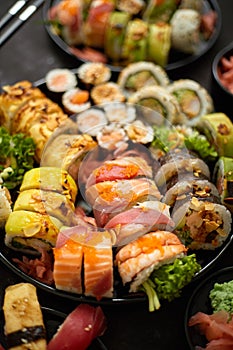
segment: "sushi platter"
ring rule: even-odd
[[[216,54],[231,41],[233,4],[227,0],[156,0],[156,4],[166,4],[159,9],[167,17],[178,12],[177,4],[200,11],[202,27],[194,52],[186,52],[171,46],[152,46],[148,35],[146,45],[156,57],[158,49],[162,56],[150,59],[144,55],[145,44],[139,39],[140,49],[125,59],[115,59],[120,50],[112,51],[109,40],[101,47],[93,47],[93,37],[98,45],[100,39],[97,24],[103,14],[119,24],[124,17],[139,29],[146,28],[156,36],[157,24],[142,16],[144,9],[125,17],[125,8],[131,3],[140,7],[150,5],[146,16],[156,16],[151,0],[45,0],[43,4],[1,47],[0,120],[0,295],[0,350],[7,349],[8,321],[12,321],[3,301],[9,287],[28,283],[36,288],[46,329],[47,345],[67,316],[81,306],[102,310],[107,322],[104,332],[96,336],[87,350],[178,350],[194,350],[196,346],[205,348],[207,341],[189,321],[198,312],[210,314],[213,310],[208,296],[215,283],[233,281],[233,233],[232,229],[233,197],[232,179],[233,159],[233,126],[232,111],[226,111],[230,106],[212,90],[211,65]],[[65,12],[71,4],[83,7],[79,21],[84,25],[79,34],[87,36],[83,42],[71,43],[69,29],[59,23],[62,5]],[[99,14],[94,26],[97,36],[87,35],[91,17],[84,11],[88,8],[93,17]],[[9,0],[0,7],[1,19],[15,0]],[[125,24],[126,36],[125,51],[130,41],[130,31],[136,29]],[[173,22],[161,28],[166,41]],[[35,1],[31,0],[23,8],[30,6]],[[100,9],[104,2],[107,13]],[[108,39],[116,34],[108,32]],[[93,57],[101,58],[93,63]]]
[[[200,12],[201,16],[211,13],[215,13],[216,17],[212,25],[211,33],[206,34],[205,30],[197,35],[198,30],[195,25],[191,28],[190,24],[196,22],[196,17],[188,14],[184,14],[185,21],[188,21],[180,29],[175,27],[182,21],[183,15],[178,13],[184,9],[177,10],[175,0],[165,5],[161,5],[158,14],[153,9],[153,2],[149,2],[139,1],[140,5],[137,13],[130,13],[130,2],[124,1],[117,3],[116,8],[113,8],[113,2],[102,4],[93,2],[93,13],[81,27],[83,19],[81,14],[78,19],[72,19],[77,23],[76,33],[72,29],[69,35],[69,23],[67,29],[65,24],[63,29],[63,11],[66,6],[64,0],[64,5],[61,10],[61,19],[55,15],[56,8],[60,1],[56,0],[47,0],[44,5],[43,14],[45,26],[48,34],[56,45],[67,54],[77,58],[77,60],[83,62],[90,61],[107,63],[110,68],[113,72],[120,72],[122,68],[131,62],[142,61],[148,60],[160,65],[170,71],[183,67],[195,61],[207,52],[215,43],[220,33],[222,21],[220,9],[216,0],[201,0],[197,10],[194,0],[194,10]],[[145,31],[150,33],[137,42],[133,43],[133,39],[126,39],[129,43],[123,44],[123,38],[125,34],[124,29],[130,21],[132,24],[132,32],[135,25],[135,32],[138,27],[148,23],[149,29],[146,24]],[[177,37],[181,36],[178,30],[182,31],[182,43],[176,43],[175,34],[171,35],[177,31]],[[174,29],[171,25],[171,14],[177,13],[177,19],[174,18]],[[162,12],[165,24],[164,27],[158,22],[161,15]],[[185,40],[184,28],[187,24],[187,43]],[[187,2],[183,1],[186,12],[186,7],[193,6]],[[86,3],[77,5],[83,8],[85,18],[85,9]],[[145,53],[145,47],[149,45],[149,54]],[[120,53],[121,49],[124,45],[126,53]],[[91,21],[94,19],[97,23],[95,27]],[[136,3],[131,8],[137,8]],[[134,58],[133,52],[137,52]],[[133,50],[134,44],[137,49]],[[129,58],[130,52],[133,57]],[[109,14],[111,19],[107,20]]]
[[[40,163],[41,169],[49,167],[45,174],[45,180],[43,180],[42,169],[40,175],[41,177],[40,182],[42,187],[43,181],[50,181],[48,178],[55,179],[53,173],[54,169],[50,167],[62,168],[65,161],[69,159],[67,146],[69,137],[71,144],[76,137],[86,137],[81,141],[85,143],[85,147],[83,143],[83,155],[79,155],[81,162],[77,159],[76,167],[72,166],[73,161],[68,161],[65,172],[67,169],[72,180],[78,183],[79,194],[76,198],[75,185],[71,181],[70,185],[71,200],[75,202],[76,208],[80,205],[86,211],[87,219],[91,223],[93,219],[93,212],[98,225],[103,229],[109,227],[111,233],[111,227],[118,227],[116,226],[110,226],[111,221],[117,217],[118,209],[115,207],[120,199],[127,202],[128,198],[121,194],[120,186],[131,183],[133,187],[141,185],[144,180],[144,189],[142,193],[139,187],[134,200],[130,206],[136,211],[141,210],[137,205],[132,207],[134,203],[144,201],[146,206],[150,206],[146,210],[153,211],[155,216],[157,210],[161,211],[164,204],[157,205],[157,199],[159,199],[160,193],[154,186],[153,182],[143,177],[140,179],[141,176],[151,177],[150,173],[150,169],[146,163],[142,163],[143,173],[139,173],[139,178],[127,180],[117,176],[117,182],[111,181],[101,180],[100,184],[112,186],[111,191],[118,193],[116,199],[110,200],[107,195],[110,187],[107,190],[103,188],[104,202],[96,207],[96,192],[100,191],[93,182],[92,163],[92,158],[99,162],[98,158],[102,159],[99,164],[100,173],[104,173],[104,164],[109,161],[109,168],[111,161],[114,165],[114,153],[120,145],[124,145],[123,150],[126,146],[126,154],[135,153],[146,158],[150,159],[150,153],[154,148],[148,147],[153,139],[153,127],[159,128],[165,123],[165,129],[167,128],[166,124],[170,125],[169,128],[172,128],[170,122],[180,125],[180,114],[171,114],[167,113],[167,117],[152,110],[145,105],[137,105],[137,102],[133,103],[122,102],[122,96],[129,101],[133,101],[132,96],[137,96],[141,90],[140,86],[132,86],[127,80],[133,81],[132,75],[135,74],[143,79],[144,84],[148,84],[152,80],[152,86],[147,86],[150,93],[149,89],[162,91],[165,93],[169,86],[173,88],[181,89],[180,84],[183,90],[186,82],[189,91],[192,87],[195,92],[197,91],[202,101],[203,110],[201,110],[200,115],[194,116],[190,119],[186,114],[186,120],[189,132],[197,119],[201,119],[201,115],[210,113],[210,116],[213,111],[213,105],[210,96],[205,89],[195,82],[188,80],[183,80],[175,82],[170,82],[166,72],[160,67],[153,65],[153,70],[150,63],[139,62],[131,65],[123,70],[117,82],[111,82],[110,78],[111,74],[106,75],[105,68],[109,71],[107,66],[103,67],[103,76],[104,82],[101,81],[101,74],[98,75],[99,83],[95,83],[84,80],[93,75],[88,74],[92,67],[96,70],[101,64],[97,63],[89,64],[85,63],[77,69],[70,70],[66,69],[56,69],[48,73],[45,79],[34,83],[34,87],[31,87],[29,83],[17,83],[12,89],[18,91],[25,84],[25,89],[29,89],[30,92],[39,96],[36,100],[47,104],[50,103],[55,103],[59,111],[59,117],[61,120],[61,125],[56,127],[56,131],[50,133],[50,137],[43,144],[43,153],[40,147],[36,148],[36,158]],[[21,223],[21,213],[24,213],[24,217],[30,222],[32,219],[29,214],[33,210],[33,216],[40,215],[42,209],[35,209],[33,202],[36,195],[41,197],[40,190],[37,186],[33,187],[33,184],[38,175],[33,175],[40,168],[33,169],[25,174],[20,185],[19,194],[18,198],[14,204],[14,209],[9,218],[5,227],[6,231],[6,236],[2,235],[0,246],[0,260],[18,275],[30,282],[35,284],[40,288],[52,294],[68,299],[77,301],[103,304],[130,303],[134,302],[145,301],[146,297],[142,290],[136,288],[133,293],[129,291],[128,287],[121,279],[117,270],[111,270],[111,275],[113,272],[113,279],[112,292],[103,293],[100,298],[91,292],[89,295],[87,293],[83,294],[81,289],[70,289],[66,286],[59,288],[59,284],[55,285],[35,276],[30,272],[24,269],[24,259],[25,252],[33,255],[35,248],[29,249],[29,247],[22,251],[14,248],[13,244],[21,244],[20,241],[17,243],[11,243],[16,238],[11,238],[11,234],[17,230],[21,236],[20,230],[25,230],[26,221]],[[203,275],[220,257],[231,243],[232,239],[231,228],[229,227],[231,219],[228,211],[224,214],[225,207],[218,204],[214,204],[219,212],[223,211],[222,215],[227,217],[222,220],[226,222],[222,227],[223,231],[216,242],[214,243],[200,243],[201,241],[194,242],[188,246],[188,239],[185,244],[189,247],[188,254],[190,256],[195,255],[197,262],[200,266],[195,272],[191,281],[194,281]],[[72,225],[76,228],[76,216],[73,220],[73,210],[69,215],[70,209],[66,203],[66,219],[62,212],[55,214],[53,206],[49,203],[53,201],[64,201],[57,192],[56,197],[50,193],[51,199],[47,195],[51,192],[46,192],[46,197],[42,199],[45,203],[45,213],[56,217],[56,221],[62,220],[64,226],[71,226],[67,231],[68,236],[72,233]],[[110,100],[105,103],[102,99],[93,101],[93,98],[92,91],[100,87],[107,89],[109,84],[113,84],[118,90],[116,95],[121,97],[116,104],[117,98],[114,96],[114,103]],[[115,240],[113,244],[113,254],[118,256],[117,252],[119,247],[123,246],[140,236],[142,231],[142,225],[138,232],[134,227],[132,238],[128,238],[131,234],[127,233],[128,227],[126,231],[118,232],[116,237],[110,238]],[[89,95],[92,96],[89,100],[82,101],[82,103],[76,103],[75,108],[78,108],[79,113],[73,114],[75,110],[69,104],[68,108],[63,96],[68,92],[76,88],[79,96],[80,92],[89,91]],[[166,230],[171,231],[169,220],[170,215],[166,211],[170,206],[174,208],[174,212],[176,212],[172,197],[173,198],[174,194],[170,194],[171,190],[163,193],[164,199],[168,200],[169,207],[162,212],[166,217]],[[194,157],[194,161],[193,166],[201,167],[193,171],[202,171],[205,177],[209,177],[209,172],[208,167],[203,160],[198,160],[199,165],[194,165],[196,161]],[[115,142],[111,143],[108,136],[106,144],[105,133],[105,128],[107,128],[107,135],[112,133],[113,141],[115,136],[116,130],[121,130],[122,134],[118,135],[119,131],[117,133],[118,147]],[[134,140],[134,133],[129,133],[127,139],[126,128],[135,124],[136,129],[139,123],[139,130],[136,134],[138,138]],[[164,186],[162,178],[160,174],[161,171],[157,169],[156,182],[160,190],[164,191],[163,186]],[[223,146],[219,154],[229,156],[231,152],[226,146],[225,140]],[[197,191],[202,192],[206,186],[210,186],[210,184],[207,180],[203,181],[198,180],[202,187]],[[20,113],[17,125],[13,123],[12,126],[17,128],[18,132],[23,132],[20,128],[22,118]],[[149,197],[152,196],[152,202],[145,201],[144,197],[147,186],[149,191]],[[213,191],[213,199],[219,195],[215,187],[212,185],[208,191]],[[106,204],[113,210],[114,215],[106,213],[104,214]],[[180,171],[180,177],[185,176],[182,172],[181,168],[186,166],[186,161],[182,160]],[[169,105],[173,99],[165,98],[164,110],[167,104],[172,111]],[[150,71],[151,68],[151,75],[143,77],[141,71]],[[59,87],[59,83],[54,86],[52,82],[63,80],[63,87]],[[48,220],[48,223],[51,231],[50,235],[52,236],[56,230],[51,225]],[[158,86],[154,87],[153,79],[157,80],[163,87]],[[164,229],[164,224],[158,224],[158,226],[150,226],[158,229]],[[189,186],[189,177],[187,184],[183,179],[181,187]],[[62,108],[68,112],[68,118],[61,112]],[[126,162],[128,168],[132,165],[127,163],[129,158],[122,156]],[[57,74],[66,76],[64,79],[57,79]],[[68,88],[64,88],[64,81],[69,81]],[[198,210],[203,211],[201,201],[198,205]],[[54,183],[48,187],[42,188],[42,190],[51,188],[56,185]],[[36,108],[41,108],[36,106],[33,101],[33,113]],[[15,220],[16,220],[18,228],[13,229]],[[156,146],[154,152],[162,153],[162,149],[156,150]],[[146,229],[146,224],[144,223],[145,234],[151,228]],[[26,103],[24,109],[30,115]],[[147,131],[143,132],[141,139],[139,139],[140,131]],[[92,120],[92,125],[88,126],[88,120]],[[46,98],[45,102],[44,99],[40,94],[45,94]],[[122,117],[122,109],[125,121],[121,121]],[[139,159],[140,163],[146,161],[139,158],[132,159]],[[178,166],[179,157],[174,163]],[[173,163],[168,163],[170,170]],[[50,244],[55,245],[55,243],[52,239]],[[173,219],[179,221],[174,214]],[[51,117],[55,107],[51,107],[52,111]],[[218,114],[213,114],[213,118],[218,116]],[[36,141],[39,146],[42,141]],[[209,210],[204,206],[204,212]],[[122,207],[127,213],[127,207]],[[132,67],[136,67],[136,74]],[[180,195],[185,194],[182,189]],[[70,182],[71,180],[68,177],[66,181]],[[221,123],[224,122],[221,115]],[[113,156],[113,160],[107,160]],[[210,207],[214,207],[208,201]],[[128,215],[130,215],[130,209],[128,209]],[[174,132],[179,134],[178,129]],[[107,75],[108,82],[105,81]],[[109,93],[105,95],[109,98]],[[145,96],[142,100],[146,101]],[[62,92],[62,89],[68,91]],[[155,95],[154,98],[160,98]],[[191,157],[188,151],[188,157]],[[225,229],[227,234],[223,233]],[[104,237],[108,240],[110,237]],[[150,102],[152,97],[149,96]],[[119,213],[119,220],[121,220],[120,215]],[[138,67],[142,67],[140,71]],[[73,150],[76,146],[72,146]],[[176,214],[178,218],[180,214]],[[30,259],[26,265],[30,263]],[[145,93],[146,88],[143,88]],[[106,119],[109,122],[106,124]],[[72,172],[72,167],[75,169]],[[185,241],[183,236],[183,243]],[[99,114],[101,117],[99,120]],[[119,165],[116,163],[116,167]],[[93,195],[93,189],[95,194]],[[116,215],[114,212],[116,209]],[[150,221],[149,215],[148,220]],[[221,236],[222,234],[223,242]]]

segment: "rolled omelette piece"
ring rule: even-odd
[[[210,113],[214,112],[214,107],[212,98],[206,89],[197,82],[193,80],[189,79],[179,79],[170,84],[167,89],[171,94],[175,96],[181,108],[182,113],[184,114],[186,119],[185,124],[189,126],[195,125],[199,120],[201,116]]]
[[[22,106],[32,98],[36,99],[45,97],[45,95],[41,92],[39,88],[33,86],[31,82],[26,80],[24,81],[20,81],[12,85],[7,85],[2,87],[3,92],[0,95],[0,125],[6,127],[11,132],[12,124],[13,120],[16,113]]]
[[[75,208],[74,204],[71,199],[69,199],[64,195],[60,193],[52,191],[46,191],[38,189],[31,189],[20,192],[15,202],[13,209],[14,211],[19,210],[25,210],[35,212],[42,214],[46,214],[54,217],[61,221],[64,225],[69,226],[71,225],[74,219],[74,212]]]
[[[5,320],[4,331],[7,341],[8,349],[21,350],[25,349],[42,350],[46,350],[47,346],[46,337],[46,332],[44,324],[43,317],[39,302],[37,296],[36,288],[32,284],[26,283],[18,283],[20,284],[11,285],[6,288],[5,292],[3,308],[4,316]]]
[[[55,246],[58,234],[60,229],[63,225],[61,221],[54,217],[44,214],[23,210],[18,210],[12,212],[9,216],[6,223],[5,228],[5,245],[14,250],[34,255],[40,254],[42,249],[49,251]]]
[[[219,112],[221,113],[212,113],[202,116],[196,126],[201,133],[205,134],[207,138],[211,145],[213,145],[217,152],[219,156],[233,157],[233,124],[230,119],[226,114]]]
[[[74,202],[76,198],[78,190],[77,186],[74,180],[68,173],[66,170],[56,167],[42,167],[38,168],[34,168],[25,173],[20,189],[20,192],[30,189],[38,189],[50,191],[54,191],[65,195]]]
[[[199,249],[210,250],[214,250],[222,245],[228,237],[231,230],[231,224],[232,220],[230,212],[224,205],[203,200],[193,197],[192,199],[188,199],[184,204],[173,209],[171,216],[174,221],[176,226],[174,231],[185,245],[189,248],[195,250]]]
[[[215,182],[219,192],[222,204],[224,204],[233,214],[233,158],[227,157],[220,157],[215,166],[214,173]]]

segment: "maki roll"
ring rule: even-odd
[[[129,96],[133,93],[145,87],[150,86],[157,85],[165,87],[169,85],[169,79],[165,70],[161,67],[151,62],[141,61],[143,62],[135,62],[128,65],[127,67],[123,68],[119,75],[117,82],[126,95]]]
[[[210,143],[216,150],[219,156],[232,157],[233,153],[233,125],[231,121],[227,115],[223,113],[211,113],[201,117],[199,121],[196,126],[202,133],[206,135],[206,137]]]
[[[147,42],[148,32],[149,28],[147,23],[142,20],[138,18],[137,18],[130,21],[129,22],[127,26],[124,40],[122,46],[122,58],[125,63],[129,63],[133,62],[142,61],[146,60],[147,54]]]
[[[12,125],[13,120],[16,113],[21,107],[31,99],[44,98],[45,96],[39,88],[33,86],[31,82],[24,80],[26,81],[20,81],[13,85],[2,86],[3,91],[0,95],[0,125],[4,127],[9,131],[11,131]]]
[[[63,169],[54,167],[42,167],[38,168],[34,168],[25,173],[20,189],[20,191],[23,191],[31,189],[39,189],[49,191],[54,191],[66,195],[68,199],[71,199],[74,203],[76,198],[78,190],[75,182],[73,178],[69,175],[67,171]]]
[[[108,122],[105,114],[103,110],[97,108],[91,107],[91,108],[83,112],[78,114],[76,118],[77,125],[80,132],[88,134],[92,136],[96,136],[99,131],[108,124]]]
[[[158,23],[162,22],[167,23],[169,22],[174,12],[176,11],[177,7],[177,0],[165,0],[161,1],[155,0],[149,0],[146,8],[144,12],[143,17],[144,20],[149,22],[150,23]]]
[[[71,70],[63,68],[58,68],[50,70],[46,75],[45,78],[46,85],[48,89],[49,90],[55,92],[63,92],[73,88],[77,85],[77,80],[76,76]]]
[[[123,92],[121,88],[117,83],[111,82],[105,82],[107,83],[100,84],[93,87],[91,91],[91,97],[94,103],[98,105],[101,104],[112,102],[124,102],[126,98],[125,97]]]
[[[217,187],[220,195],[222,204],[224,204],[233,214],[233,158],[225,157],[220,157],[218,161],[215,166],[214,172],[214,176],[216,184]]]
[[[80,113],[81,112],[91,107],[91,103],[89,99],[89,92],[86,90],[82,90],[78,88],[72,88],[74,89],[70,89],[63,94],[62,97],[62,103],[66,112],[70,114]]]
[[[111,123],[105,126],[97,133],[96,138],[99,146],[109,151],[117,150],[117,149],[122,147],[127,146],[128,137],[124,129],[119,125],[114,123]]]
[[[149,125],[144,124],[141,120],[136,120],[131,123],[126,125],[125,125],[124,129],[125,129],[130,140],[136,143],[146,144],[150,143],[153,139],[153,128]]]
[[[111,123],[117,123],[120,125],[125,125],[125,124],[133,122],[136,118],[136,107],[129,104],[118,102],[113,102],[111,103],[107,103],[102,106],[106,114],[107,120]]]
[[[188,54],[196,54],[198,46],[200,42],[200,33],[201,17],[199,13],[195,10],[191,9],[177,9],[173,15],[170,22],[171,26],[171,47],[176,50]]]
[[[105,38],[104,49],[105,54],[114,62],[112,63],[117,63],[121,61],[122,53],[122,46],[124,41],[126,30],[126,28],[131,17],[129,12],[127,12],[115,11],[111,13],[106,26]]]
[[[162,67],[166,66],[168,62],[171,45],[171,25],[167,23],[158,23],[156,24],[150,24],[149,29],[148,39],[147,40],[148,44],[147,59],[150,61],[154,62]]]
[[[89,87],[90,86],[97,85],[109,81],[111,76],[111,71],[109,67],[103,63],[99,62],[86,62],[79,67],[77,71],[77,74],[79,78],[85,86]]]
[[[213,102],[212,98],[205,88],[201,86],[198,82],[188,79],[182,79],[175,81],[166,88],[170,93],[174,95],[178,102],[181,108],[182,113],[185,115],[185,125],[195,125],[199,120],[201,116],[213,112],[214,108]]]
[[[19,283],[17,284],[8,286],[5,291],[4,301],[3,305],[4,319],[5,319],[4,332],[6,336],[6,341],[8,345],[7,349],[30,349],[45,350],[47,349],[46,332],[42,313],[37,296],[36,288],[32,284],[26,283]]]
[[[59,230],[63,225],[61,221],[54,217],[46,214],[42,214],[35,212],[23,210],[18,210],[12,212],[9,216],[6,223],[5,228],[5,242],[6,246],[14,250],[29,254],[35,255],[39,255],[43,249],[44,250],[49,251],[55,246]]]
[[[194,197],[172,210],[171,216],[175,223],[175,227],[174,231],[180,238],[188,248],[196,250],[196,249],[213,250],[221,246],[228,237],[231,230],[231,224],[232,220],[230,211],[223,205],[217,203],[209,202],[208,199],[204,201],[198,198]]]
[[[149,108],[157,112],[164,117],[165,121],[169,122],[172,124],[179,124],[183,122],[184,118],[181,112],[179,104],[175,97],[167,91],[167,89],[161,86],[147,86],[142,88],[136,92],[129,96],[128,101],[130,103],[137,104],[141,106]]]

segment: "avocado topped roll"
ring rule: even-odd
[[[143,61],[146,59],[147,53],[147,44],[148,28],[148,24],[142,20],[138,18],[137,18],[130,21],[127,26],[125,36],[122,47],[122,59],[127,63],[135,62],[139,61]]]
[[[29,171],[25,173],[20,189],[20,191],[31,189],[39,189],[43,190],[54,191],[65,195],[74,202],[76,198],[77,192],[78,191],[77,186],[73,178],[69,175],[67,171],[63,169],[54,167],[41,167],[39,168],[34,168]]]
[[[5,243],[9,248],[26,253],[35,255],[39,255],[43,249],[50,251],[52,247],[54,247],[56,243],[58,233],[60,229],[63,225],[61,221],[54,217],[50,216],[46,214],[42,214],[35,212],[23,210],[16,210],[11,213],[8,218],[5,227]]]
[[[106,25],[105,38],[104,50],[106,54],[113,62],[113,63],[121,61],[122,51],[122,47],[125,36],[127,25],[131,18],[130,13],[126,12],[115,11],[110,14],[108,21]]]
[[[201,117],[199,121],[196,125],[199,131],[205,134],[207,138],[210,143],[217,151],[219,156],[232,157],[233,153],[233,125],[230,119],[226,114],[222,113],[211,113]]]
[[[171,25],[167,23],[159,23],[157,24],[150,24],[149,28],[148,41],[148,49],[147,56],[148,60],[154,62],[162,67],[166,66],[168,62],[170,49],[171,47]]]
[[[21,350],[25,349],[43,350],[47,350],[46,332],[42,313],[37,296],[36,288],[32,284],[26,283],[19,283],[17,284],[8,286],[5,291],[3,309],[5,321],[4,330],[5,336],[6,334],[7,349]]]
[[[165,70],[161,67],[151,62],[142,61],[140,62],[135,62],[130,64],[121,71],[118,78],[117,82],[124,92],[126,96],[130,96],[133,93],[147,86],[157,85],[165,87],[169,85],[169,79]]]
[[[214,172],[214,176],[216,184],[217,187],[220,195],[222,204],[224,204],[233,214],[233,158],[227,157],[220,157],[218,161],[215,166]]]
[[[168,91],[175,96],[181,108],[182,113],[185,115],[185,125],[195,125],[199,120],[201,116],[210,113],[214,110],[213,102],[212,98],[206,89],[197,82],[189,79],[182,79],[175,81],[167,87]]]

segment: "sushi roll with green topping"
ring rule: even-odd
[[[193,80],[187,79],[182,79],[175,81],[167,87],[168,91],[175,96],[181,108],[182,113],[184,114],[186,119],[185,124],[188,125],[195,125],[198,121],[201,116],[207,114],[212,113],[214,109],[213,100],[208,91],[197,82]]]
[[[142,20],[138,18],[135,19],[130,21],[127,26],[122,48],[122,59],[127,63],[142,61],[146,59],[147,55],[147,40],[149,29],[148,24]]]
[[[218,161],[215,166],[214,173],[216,184],[217,187],[220,195],[222,204],[224,204],[233,214],[233,158],[227,157],[220,157]]]
[[[143,88],[132,94],[128,99],[128,102],[131,103],[137,104],[141,106],[149,108],[157,112],[165,118],[169,122],[173,124],[180,124],[185,120],[181,112],[179,104],[174,96],[167,91],[166,88],[159,86],[147,86]]]
[[[106,25],[105,37],[104,50],[105,54],[115,63],[119,62],[121,59],[123,41],[124,41],[126,30],[127,25],[131,18],[130,14],[126,12],[115,11],[110,14],[110,15],[109,19]]]
[[[154,24],[150,24],[149,28],[148,41],[148,46],[147,59],[150,61],[154,62],[162,67],[166,66],[168,62],[170,49],[171,47],[171,25],[167,23],[156,23],[158,24],[152,23]]]
[[[121,71],[118,78],[117,82],[127,96],[128,96],[142,88],[145,88],[146,86],[157,85],[165,87],[169,85],[169,79],[167,74],[165,70],[161,67],[151,62],[142,61],[140,62],[135,62],[130,64]]]
[[[170,20],[174,12],[176,11],[177,7],[177,0],[165,0],[161,1],[155,0],[149,0],[147,7],[143,15],[143,19],[148,22],[151,23],[163,22],[168,23]]]
[[[210,143],[217,151],[219,156],[233,157],[233,125],[231,121],[226,114],[222,113],[211,113],[201,117],[199,121],[196,125],[199,131],[205,134],[207,138]]]
[[[200,32],[201,18],[200,14],[196,11],[192,9],[178,9],[173,15],[170,23],[172,31],[171,34],[171,47],[176,50],[188,54],[195,54],[198,46],[200,42]]]

